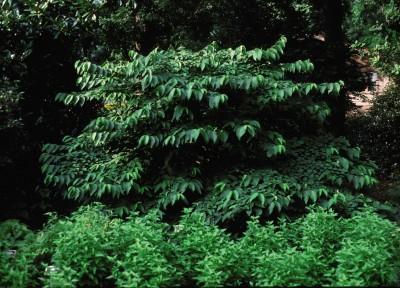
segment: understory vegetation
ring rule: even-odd
[[[219,287],[324,286],[400,286],[400,155],[398,149],[400,142],[400,47],[400,6],[397,1],[321,0],[187,0],[134,1],[130,0],[0,0],[0,134],[4,144],[0,157],[0,287]],[[373,84],[370,71],[389,78],[390,86],[380,95],[376,95],[369,112],[348,113],[353,105],[349,95],[360,93]]]
[[[367,114],[357,118],[352,121],[351,125],[357,128],[352,136],[361,145],[363,153],[368,153],[368,157],[373,158],[380,168],[379,174],[394,177],[399,176],[400,154],[398,150],[400,142],[399,136],[400,118],[400,108],[399,87],[394,83],[384,94],[374,99],[372,108]]]
[[[396,225],[369,210],[359,211],[349,218],[341,218],[331,210],[314,209],[305,216],[294,221],[281,220],[276,226],[271,221],[261,225],[256,218],[247,221],[247,230],[238,238],[209,223],[205,214],[186,210],[181,219],[174,225],[163,224],[153,211],[146,216],[131,215],[125,220],[113,217],[110,211],[98,205],[81,208],[67,218],[57,218],[54,214],[41,232],[31,232],[23,225],[13,221],[3,222],[0,228],[5,237],[1,242],[1,249],[17,249],[16,255],[1,255],[1,284],[5,287],[108,287],[165,287],[181,285],[191,286],[218,287],[248,285],[257,287],[302,285],[307,286],[321,285],[328,286],[361,286],[396,285],[400,266],[400,230]]]

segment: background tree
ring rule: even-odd
[[[400,16],[400,4],[396,1],[384,1],[380,2],[355,0],[357,1],[348,1],[349,9],[346,16],[345,29],[353,48],[361,53],[380,76],[387,76],[390,84],[383,93],[374,98],[370,112],[348,123],[352,126],[352,138],[368,153],[368,157],[377,162],[380,167],[379,174],[382,179],[390,183],[387,193],[377,193],[377,197],[387,197],[395,201],[399,200],[398,195],[399,185],[398,181],[399,173],[400,156],[397,148],[400,142],[399,134],[400,112],[399,98],[400,90],[399,86],[400,72],[399,68],[400,56],[399,40]]]
[[[398,81],[398,76],[400,73],[399,59],[400,59],[399,39],[400,19],[400,6],[397,1],[387,0],[379,3],[372,1],[348,1],[349,8],[345,24],[347,35],[351,40],[354,47],[363,51],[369,58],[372,64],[382,72],[391,76],[393,80]]]

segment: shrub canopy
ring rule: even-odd
[[[44,146],[41,158],[45,182],[65,188],[65,196],[72,199],[114,201],[126,208],[133,205],[143,209],[156,207],[161,211],[176,204],[187,205],[195,203],[196,209],[204,211],[217,221],[233,218],[242,212],[251,215],[269,214],[291,206],[295,201],[314,202],[332,196],[339,186],[350,185],[357,189],[376,183],[371,164],[360,160],[360,149],[351,147],[344,138],[335,138],[323,132],[323,122],[331,111],[324,99],[338,95],[343,82],[315,84],[301,81],[302,74],[313,71],[313,64],[308,60],[289,63],[279,63],[287,40],[283,37],[270,48],[246,50],[244,46],[233,49],[219,49],[214,43],[197,52],[182,48],[177,50],[154,50],[147,57],[131,51],[131,61],[108,62],[101,66],[88,62],[77,62],[78,82],[83,91],[69,94],[58,94],[57,99],[68,105],[82,105],[91,100],[103,106],[100,116],[89,123],[80,135],[65,137],[62,145],[48,144]]]

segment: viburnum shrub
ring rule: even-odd
[[[0,253],[0,287],[124,287],[210,287],[323,286],[398,286],[400,263],[400,229],[396,224],[380,217],[369,209],[358,211],[353,217],[341,218],[330,210],[314,209],[308,214],[293,221],[282,220],[279,224],[261,223],[256,217],[247,222],[248,229],[241,237],[235,237],[210,222],[204,213],[186,210],[180,220],[172,225],[161,222],[155,211],[145,216],[132,215],[123,220],[117,218],[102,205],[84,206],[67,218],[53,218],[43,231],[26,233],[26,228],[22,226],[20,237],[14,237],[7,221],[0,224],[0,244],[8,243],[6,247],[13,247],[17,252],[13,255]]]
[[[217,222],[233,219],[240,214],[255,215],[270,214],[292,206],[295,201],[310,203],[329,198],[339,186],[361,188],[375,183],[373,164],[360,160],[360,150],[350,146],[346,139],[334,137],[323,132],[323,123],[331,111],[323,99],[337,96],[344,83],[312,83],[295,81],[313,70],[313,64],[308,60],[289,63],[279,63],[287,38],[281,37],[272,48],[247,50],[242,46],[235,49],[221,49],[212,44],[197,52],[184,49],[156,50],[145,56],[132,51],[130,61],[108,62],[101,66],[86,62],[77,61],[78,83],[83,91],[67,94],[58,94],[57,99],[68,105],[83,105],[90,100],[103,105],[99,117],[90,122],[78,136],[66,136],[61,144],[44,144],[41,160],[46,183],[58,186],[65,191],[65,197],[85,201],[99,201],[112,204],[123,212],[135,207],[145,210],[155,208],[161,212],[171,208],[192,205]]]

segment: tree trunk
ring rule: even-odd
[[[347,52],[345,44],[345,36],[342,27],[345,11],[344,0],[313,0],[314,8],[318,16],[317,16],[321,32],[323,31],[325,43],[327,48],[324,63],[325,68],[324,73],[327,76],[325,80],[331,82],[346,79],[346,58]],[[345,115],[347,107],[346,94],[346,89],[343,89],[337,98],[332,98],[327,101],[332,109],[332,113],[329,120],[335,134],[342,135],[345,133]]]
[[[345,36],[342,27],[345,11],[343,0],[329,0],[324,2],[326,6],[325,13],[326,20],[325,27],[326,38],[325,39],[329,48],[333,62],[333,66],[332,81],[342,80],[345,75],[346,63],[346,55]],[[332,112],[331,120],[335,133],[342,136],[345,132],[345,115],[347,106],[346,95],[346,89],[343,89],[338,97],[331,102],[333,111]]]

